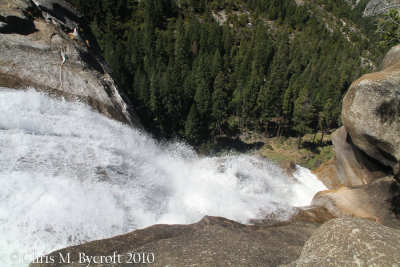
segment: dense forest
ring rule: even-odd
[[[245,1],[229,0],[118,0],[70,0],[83,13],[90,24],[104,57],[124,91],[134,105],[143,125],[157,136],[169,138],[177,137],[184,138],[194,145],[214,142],[218,136],[226,135],[231,136],[243,131],[259,131],[271,136],[299,135],[318,130],[323,132],[340,125],[341,100],[352,81],[375,67],[382,53],[375,44],[373,22],[361,16],[366,0],[352,8],[345,0],[316,0],[302,1],[288,0],[249,0]]]

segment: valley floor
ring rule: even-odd
[[[215,149],[218,155],[228,153],[232,153],[232,151],[236,151],[240,153],[253,153],[277,163],[289,162],[290,161],[301,166],[312,170],[316,168],[333,157],[333,146],[331,140],[331,133],[325,133],[321,143],[321,139],[322,133],[303,135],[300,148],[298,148],[298,138],[294,137],[267,137],[262,134],[250,132],[245,132],[235,139],[219,138]]]

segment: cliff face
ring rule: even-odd
[[[395,0],[370,0],[366,6],[366,7],[364,11],[364,16],[375,16],[387,11],[388,9],[393,8],[399,8],[400,6],[400,5],[399,1]]]
[[[87,103],[94,109],[114,119],[140,127],[140,123],[131,106],[121,95],[115,82],[100,55],[96,51],[96,45],[88,26],[78,12],[63,0],[1,0],[0,5],[0,86],[18,89],[23,89],[31,87],[54,96],[63,97],[68,100],[79,100]]]

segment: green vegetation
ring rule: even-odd
[[[322,131],[315,134],[307,134],[302,137],[303,142],[300,150],[298,147],[298,138],[294,137],[278,137],[266,138],[261,134],[254,134],[250,135],[247,133],[241,138],[245,140],[250,144],[255,143],[262,143],[264,145],[255,151],[255,153],[272,161],[278,163],[286,161],[290,161],[312,170],[319,166],[333,157],[333,146],[331,140],[331,136],[329,132],[325,132],[322,143],[320,140],[322,136]]]
[[[384,48],[389,48],[394,45],[400,43],[400,18],[399,11],[396,9],[390,9],[387,13],[382,16],[377,20],[378,22],[377,32],[381,37],[381,41],[378,43]]]
[[[229,0],[146,0],[142,1],[130,0],[71,0],[88,19],[105,59],[128,97],[133,103],[144,126],[157,136],[169,138],[178,136],[186,139],[194,145],[209,144],[221,136],[235,136],[240,133],[251,131],[270,136],[301,136],[319,130],[325,132],[340,125],[341,100],[351,82],[364,73],[369,71],[382,54],[371,39],[371,24],[362,19],[362,3],[353,9],[343,0],[309,0],[298,6],[294,0],[249,0],[245,1]],[[371,62],[370,66],[361,62]]]

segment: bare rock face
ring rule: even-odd
[[[368,184],[356,187],[341,187],[337,189],[322,191],[316,194],[313,199],[312,204],[318,206],[324,207],[332,214],[336,217],[352,216],[372,220],[381,224],[397,219],[396,218],[392,211],[392,205],[391,201],[393,197],[392,186],[396,181],[390,176],[382,178]]]
[[[57,97],[63,97],[67,100],[79,100],[87,103],[95,110],[117,120],[141,127],[140,123],[131,106],[122,96],[105,63],[97,51],[95,41],[88,26],[78,12],[65,2],[61,0],[1,0],[0,5],[0,86],[18,89],[23,89],[31,87]]]
[[[385,167],[369,157],[352,143],[351,137],[350,137],[343,126],[333,133],[331,137],[334,148],[335,157],[312,172],[330,189],[337,188],[343,186],[357,186],[369,183],[379,178],[387,175]]]
[[[393,8],[399,8],[399,3],[395,0],[369,0],[368,4],[367,4],[363,15],[366,16],[375,16],[382,13],[386,12],[388,9]]]
[[[137,266],[267,266],[275,266],[289,263],[297,259],[305,242],[320,224],[305,222],[296,222],[288,224],[266,227],[262,225],[245,225],[224,218],[207,216],[195,224],[185,225],[156,225],[112,238],[90,242],[77,246],[67,248],[51,253],[47,257],[54,257],[55,264],[47,263],[31,263],[29,267],[52,266],[87,266],[87,263],[79,263],[79,253],[83,253],[87,256],[102,255],[114,255],[114,252],[121,256],[120,263],[106,264],[97,264],[93,266],[132,266],[132,264],[124,264],[128,260],[125,256],[129,253],[144,252],[154,254],[154,264],[133,264]],[[71,264],[59,264],[60,254],[64,256],[70,253]],[[40,262],[40,258],[35,261]]]
[[[380,225],[370,221],[357,218],[339,218],[330,221],[324,224],[314,232],[310,239],[306,243],[303,248],[300,258],[295,262],[285,266],[377,266],[398,266],[400,259],[400,231],[395,229]]]
[[[392,168],[395,174],[398,175],[400,171],[399,160],[400,162],[400,63],[397,59],[390,63],[390,59],[386,59],[386,68],[382,71],[365,75],[353,83],[349,89],[343,101],[342,118],[346,131],[350,134],[352,141],[356,146],[367,154],[381,163]],[[387,55],[397,54],[398,46]]]
[[[383,70],[392,66],[397,65],[400,63],[400,45],[399,45],[392,47],[387,53],[382,62],[381,69]]]

